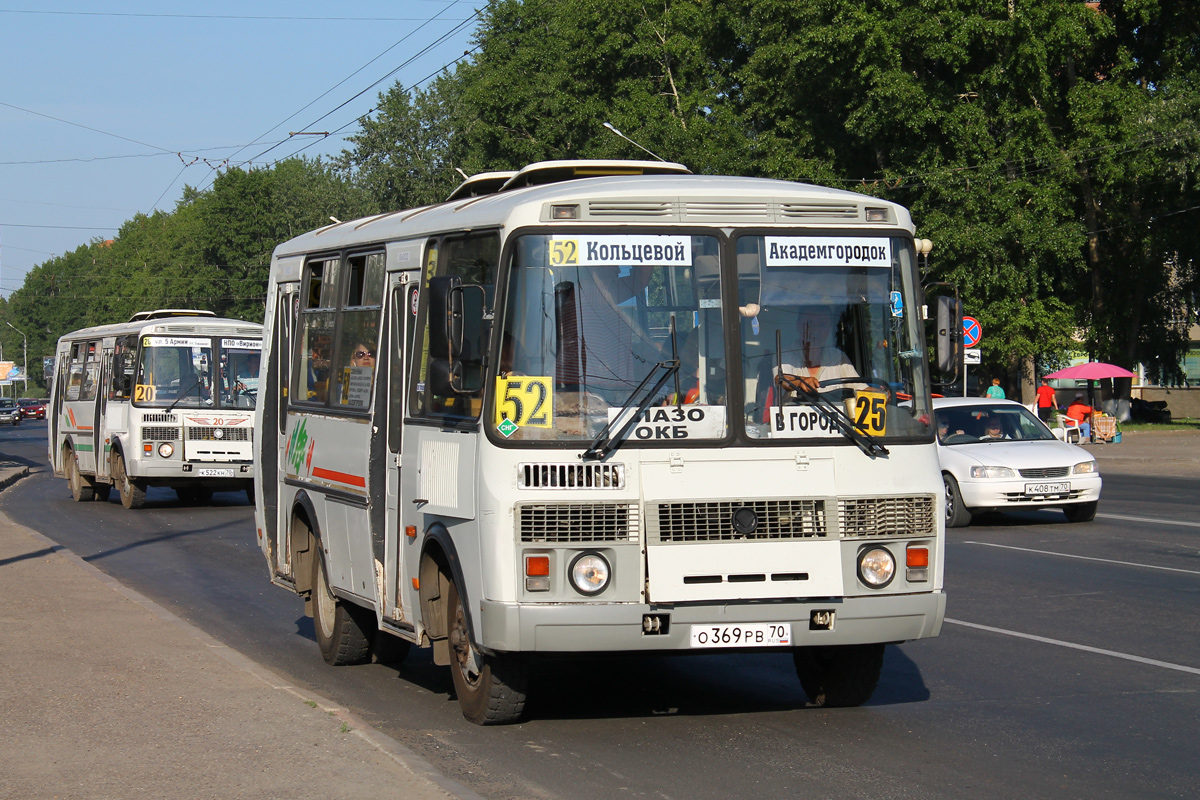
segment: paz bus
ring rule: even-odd
[[[243,491],[253,500],[252,416],[256,400],[262,344],[261,324],[217,317],[209,310],[161,309],[136,313],[128,322],[91,327],[68,333],[58,340],[49,407],[49,458],[56,476],[67,478],[74,501],[108,500],[114,486],[125,509],[143,507],[149,486],[171,487],[184,502],[206,502],[215,491]]]
[[[699,176],[671,163],[557,161],[470,178],[444,203],[328,225],[279,245],[273,255],[267,302],[262,400],[255,411],[256,526],[273,582],[303,596],[324,661],[336,665],[365,661],[381,642],[402,658],[411,645],[431,649],[434,663],[449,666],[463,714],[479,725],[512,722],[523,713],[531,658],[549,654],[787,651],[792,654],[800,684],[814,703],[851,706],[869,699],[880,675],[885,644],[939,635],[943,617],[943,491],[930,421],[930,369],[912,223],[904,207],[859,194],[776,180]]]

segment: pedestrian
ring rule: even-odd
[[[1005,399],[1006,395],[1004,390],[1000,385],[1000,380],[997,378],[993,378],[992,385],[986,390],[986,396],[991,399]]]
[[[1048,378],[1044,377],[1041,380],[1041,384],[1036,391],[1038,416],[1044,422],[1048,423],[1053,412],[1058,410],[1059,407],[1057,403],[1055,390],[1049,386]]]
[[[1074,420],[1079,423],[1081,433],[1084,439],[1090,441],[1091,437],[1091,427],[1090,420],[1093,412],[1093,408],[1086,404],[1082,393],[1077,393],[1073,401],[1068,407],[1066,413],[1067,417]]]

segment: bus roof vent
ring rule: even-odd
[[[859,210],[856,205],[841,203],[788,202],[781,204],[780,210],[781,216],[786,219],[809,218],[840,219],[859,219]]]
[[[207,310],[189,309],[156,309],[158,310],[136,312],[128,321],[133,322],[163,319],[177,317],[216,317],[215,313]]]
[[[498,191],[508,191],[529,186],[543,185],[591,177],[658,175],[679,175],[692,174],[688,168],[678,163],[667,162],[625,160],[560,160],[533,163],[523,168],[510,178]]]
[[[495,193],[510,179],[516,175],[517,171],[497,171],[476,174],[465,179],[447,198],[447,202],[478,197]]]

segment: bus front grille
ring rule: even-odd
[[[143,440],[150,441],[173,441],[180,439],[180,432],[179,428],[163,427],[144,427],[142,433]]]
[[[625,489],[625,465],[620,463],[600,464],[532,463],[520,463],[518,467],[517,480],[519,489]]]
[[[837,501],[841,538],[916,536],[933,536],[936,532],[936,519],[934,496],[921,496],[890,498],[848,498]]]
[[[647,538],[649,542],[666,543],[771,540],[784,540],[822,538],[828,534],[824,499],[785,499],[781,500],[690,502],[659,504],[647,513]],[[735,515],[740,515],[741,532],[735,525]],[[747,511],[752,513],[753,524],[749,523]]]
[[[188,441],[219,441],[234,442],[249,441],[251,437],[251,429],[247,428],[213,427],[188,427],[187,432]]]
[[[532,543],[542,542],[549,543],[634,542],[639,539],[639,517],[637,504],[579,503],[556,503],[552,504],[525,504],[516,506],[518,534],[521,542]]]

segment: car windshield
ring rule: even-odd
[[[935,413],[939,441],[944,445],[950,446],[983,442],[1049,440],[1056,439],[1049,429],[1027,409],[1021,406],[989,404],[980,404],[936,408]]]

